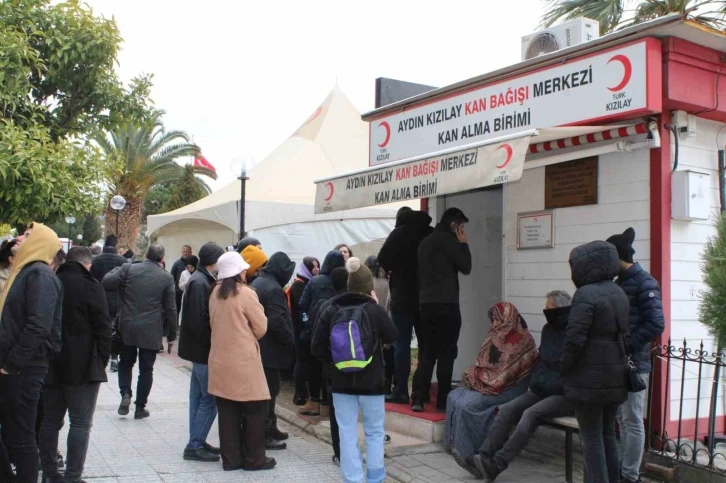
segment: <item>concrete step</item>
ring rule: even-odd
[[[429,443],[441,442],[443,438],[444,428],[444,421],[439,421],[435,422],[395,412],[387,411],[386,418],[385,427],[387,431],[396,433]]]

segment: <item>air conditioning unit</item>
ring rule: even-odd
[[[572,20],[522,37],[522,61],[534,58],[595,39],[599,37],[599,22],[585,17]]]

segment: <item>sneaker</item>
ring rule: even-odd
[[[298,409],[298,414],[312,416],[320,416],[321,412],[321,408],[319,403],[314,402],[310,399],[304,406]]]
[[[475,464],[472,456],[465,457],[455,449],[452,451],[452,455],[456,463],[462,468],[468,472],[473,476],[478,479],[483,479],[483,473],[479,470]]]
[[[271,431],[270,430],[270,435],[274,440],[279,441],[284,441],[288,439],[289,438],[289,434],[280,430],[276,428]]]
[[[196,450],[192,450],[184,449],[183,460],[206,462],[216,462],[220,460],[220,456],[212,453],[208,451],[203,447]]]
[[[476,454],[472,459],[477,469],[484,475],[492,482],[496,479],[500,472],[499,469],[494,462],[490,459],[485,457],[480,454]]]
[[[110,363],[110,369],[109,367],[110,372],[114,372],[114,373],[118,372],[118,361],[114,360],[113,359]]]
[[[122,395],[122,400],[118,409],[118,414],[124,416],[129,414],[129,410],[131,403],[131,395],[127,394],[123,394],[125,395]]]
[[[208,452],[216,455],[220,455],[221,453],[221,449],[217,447],[212,446],[205,442],[202,447]]]
[[[266,439],[265,448],[268,450],[285,450],[287,447],[286,443],[282,441],[278,441],[272,438],[273,437],[269,437]]]
[[[330,406],[321,404],[320,407],[320,416],[325,418],[329,418],[330,416]]]
[[[332,463],[337,466],[340,467],[340,460],[339,456],[335,455],[333,455],[332,459]]]
[[[150,412],[146,409],[143,407],[139,407],[137,406],[134,417],[134,419],[138,420],[147,418],[150,416]]]

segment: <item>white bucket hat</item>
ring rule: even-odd
[[[236,252],[227,252],[220,256],[217,262],[217,266],[218,272],[217,279],[220,280],[234,277],[249,269],[250,265],[246,262],[244,260],[241,255]]]

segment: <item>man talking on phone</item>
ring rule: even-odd
[[[415,413],[424,411],[424,403],[429,401],[430,387],[434,366],[437,366],[438,393],[436,405],[437,410],[445,411],[447,397],[450,392],[454,362],[458,354],[458,340],[461,327],[461,316],[459,302],[459,273],[467,275],[471,272],[472,262],[465,227],[469,220],[459,208],[449,208],[443,214],[434,231],[420,243],[418,251],[418,266],[420,295],[419,299],[421,322],[424,334],[423,343],[419,348],[419,363],[413,379],[412,409]]]

